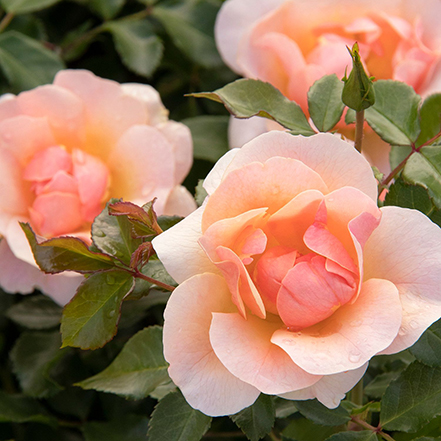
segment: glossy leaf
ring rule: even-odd
[[[62,0],[0,0],[1,5],[7,12],[15,14],[22,14],[37,11],[51,6],[61,1]]]
[[[83,430],[85,441],[120,441],[124,440],[131,441],[147,441],[148,418],[140,415],[127,415],[108,422],[89,422],[84,425]]]
[[[315,133],[309,124],[303,112],[298,104],[285,98],[281,92],[268,83],[257,80],[249,79],[240,79],[223,87],[213,92],[205,92],[191,95],[202,98],[207,98],[224,104],[228,111],[235,116],[239,118],[249,118],[253,116],[259,116],[268,118],[277,122],[294,133],[308,136]]]
[[[163,356],[162,337],[162,328],[155,326],[140,331],[129,340],[114,361],[102,372],[77,384],[84,389],[92,389],[104,392],[109,392],[133,399],[140,399],[146,397],[158,387],[169,380],[167,372],[168,365]]]
[[[437,94],[431,95],[424,100],[420,109],[420,120],[421,132],[418,138],[416,145],[419,146],[429,141],[437,135],[441,130],[441,94]]]
[[[367,385],[364,389],[365,394],[370,397],[378,399],[382,397],[390,383],[398,377],[399,372],[385,372],[374,377],[374,379],[370,382]]]
[[[221,66],[222,62],[216,48],[213,32],[215,19],[218,11],[219,6],[214,2],[207,0],[190,0],[170,3],[166,6],[161,4],[153,9],[153,16],[160,21],[176,46],[181,50],[192,60],[201,66],[208,68],[213,68]]]
[[[56,274],[68,270],[84,273],[90,273],[96,271],[110,269],[115,266],[111,257],[107,255],[90,251],[85,243],[79,239],[74,237],[61,237],[51,239],[38,243],[36,237],[28,223],[20,223],[30,245],[36,261],[41,270],[47,273]]]
[[[441,367],[441,319],[435,323],[428,329],[424,333],[420,338],[410,349],[411,353],[421,362],[427,365],[435,367]]]
[[[112,34],[115,42],[115,47],[120,56],[122,61],[128,69],[139,75],[149,78],[158,66],[161,60],[163,52],[163,44],[156,34],[151,23],[146,20],[119,20],[105,23],[104,28]]]
[[[199,159],[206,160],[214,163],[229,150],[228,135],[229,116],[220,116],[204,115],[182,120],[181,122],[185,124],[190,128],[193,140],[194,158]]]
[[[56,421],[54,417],[50,416],[41,404],[37,401],[31,398],[19,395],[14,395],[8,394],[4,391],[0,391],[0,423],[7,422],[22,423],[33,422],[51,425],[56,425]]]
[[[418,184],[428,189],[429,195],[433,198],[435,205],[439,208],[441,208],[441,146],[431,146],[423,147],[419,152],[412,155],[407,162],[402,173],[403,178],[407,181],[413,184]]]
[[[60,323],[62,312],[62,308],[53,302],[50,298],[40,295],[24,298],[21,302],[14,305],[6,312],[7,317],[16,323],[27,328],[40,330],[53,328],[59,325]]]
[[[378,80],[374,85],[376,100],[374,105],[365,111],[365,117],[370,126],[387,142],[394,145],[409,145],[417,139],[420,132],[420,128],[418,114],[418,108],[421,100],[420,96],[415,93],[413,88],[401,82],[389,80]]]
[[[390,385],[383,397],[380,418],[381,425],[387,430],[397,430],[407,432],[415,431],[422,427],[434,417],[441,414],[441,368],[429,367],[418,362],[414,362],[394,381]]]
[[[261,394],[255,402],[255,403],[236,414],[231,417],[235,423],[245,434],[250,441],[257,441],[262,438],[271,431],[275,421],[275,411],[274,398],[267,395]]]
[[[119,319],[122,300],[131,292],[134,286],[134,279],[130,273],[115,270],[96,273],[87,278],[79,287],[76,295],[64,309],[61,325],[61,331],[63,339],[63,347],[68,346],[79,347],[83,349],[95,349],[103,346],[115,336]]]
[[[328,441],[379,441],[380,438],[373,432],[368,430],[357,432],[350,431],[352,432],[343,432],[335,434],[325,440]]]
[[[8,31],[0,34],[0,66],[11,86],[13,92],[18,92],[51,82],[57,72],[65,67],[62,61],[56,53],[46,48],[39,42],[22,34],[15,31]]]
[[[90,9],[100,15],[103,19],[107,20],[111,19],[118,14],[124,5],[126,0],[88,0],[88,5]]]
[[[350,415],[344,408],[340,407],[333,409],[328,408],[316,400],[307,400],[305,401],[296,401],[295,405],[301,414],[315,423],[326,426],[338,426],[347,423],[350,419]]]
[[[308,93],[308,106],[310,115],[315,125],[319,131],[324,132],[331,130],[336,125],[340,119],[344,110],[344,106],[342,99],[343,82],[334,74],[323,77],[315,82],[309,90]]]
[[[126,216],[113,216],[109,214],[109,206],[113,203],[119,201],[115,199],[111,199],[104,209],[95,219],[92,225],[92,241],[97,248],[103,252],[115,256],[129,266],[132,254],[140,246],[143,241],[132,236],[132,226]]]
[[[169,394],[160,401],[153,411],[149,425],[148,437],[149,441],[199,441],[210,427],[211,421],[210,417],[191,407],[185,400],[180,391],[178,391]]]
[[[65,350],[60,350],[61,340],[59,331],[49,333],[45,332],[28,332],[21,334],[10,354],[13,370],[18,378],[21,388],[27,395],[38,398],[46,397],[55,394],[63,388],[50,377],[50,371],[53,366],[64,354]]]

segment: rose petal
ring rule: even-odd
[[[310,386],[320,380],[320,376],[310,375],[295,365],[286,353],[277,346],[271,343],[271,334],[281,326],[280,321],[276,319],[272,321],[259,319],[251,315],[246,319],[237,314],[214,313],[210,329],[210,340],[215,353],[230,372],[241,380],[254,386],[264,393],[269,394],[278,394]]]
[[[318,173],[327,186],[330,192],[346,186],[350,186],[358,189],[365,193],[376,202],[377,198],[377,183],[374,177],[369,163],[354,149],[352,145],[342,140],[337,136],[329,133],[319,134],[313,137],[293,136],[287,133],[274,131],[262,135],[243,146],[235,156],[226,172],[228,173],[249,163],[257,161],[263,163],[272,157],[277,156],[288,158],[297,159]]]
[[[38,182],[50,180],[58,171],[64,171],[68,173],[72,170],[72,162],[71,155],[64,149],[58,146],[53,146],[40,151],[35,154],[32,159],[27,165],[23,172],[23,179],[30,181],[38,181]]]
[[[439,293],[439,287],[441,283],[441,251],[437,244],[441,243],[441,229],[420,212],[396,207],[385,207],[381,209],[383,216],[380,224],[367,242],[364,251],[364,268],[366,280],[374,277],[384,278],[394,283],[399,291],[402,310],[402,321],[400,330],[396,338],[390,346],[383,352],[388,354],[398,352],[412,345],[429,326],[441,316],[441,297]]]
[[[203,232],[211,225],[218,220],[234,216],[256,208],[268,207],[268,213],[273,214],[301,192],[310,189],[316,189],[326,194],[327,188],[320,176],[300,161],[284,158],[274,157],[269,159],[263,164],[255,162],[229,172],[215,191],[208,200],[203,218],[202,227]],[[270,133],[257,138],[260,139],[272,133]],[[243,147],[237,154],[241,154]]]
[[[309,387],[302,390],[290,392],[280,395],[283,398],[293,400],[305,400],[317,398],[322,404],[331,409],[338,407],[341,400],[345,398],[345,394],[355,386],[363,376],[368,366],[368,362],[366,364],[356,369],[347,371],[337,374],[324,376],[316,383]]]
[[[387,347],[395,338],[398,332],[401,321],[401,306],[397,288],[390,281],[379,279],[371,279],[363,284],[359,298],[354,304],[347,304],[338,309],[333,315],[323,322],[297,333],[283,330],[276,331],[273,336],[272,342],[278,345],[288,353],[295,363],[309,373],[320,375],[329,375],[360,367],[373,356]]]
[[[204,180],[203,185],[204,189],[207,191],[208,195],[212,194],[220,184],[224,175],[225,171],[229,165],[236,154],[238,153],[239,149],[233,149],[228,152],[221,157],[216,163],[208,174]]]
[[[209,332],[213,312],[229,312],[231,308],[230,293],[222,277],[206,273],[191,278],[182,284],[174,291],[167,304],[164,316],[164,353],[166,360],[170,363],[169,372],[171,378],[180,389],[191,406],[209,415],[216,416],[235,413],[252,404],[258,398],[259,390],[239,379],[228,371],[215,355],[209,339]]]
[[[162,233],[153,239],[152,244],[159,258],[173,278],[179,283],[195,275],[205,272],[220,273],[216,267],[210,260],[198,242],[199,238],[202,236],[201,227],[201,218],[205,208],[203,205],[172,228]]]
[[[196,202],[193,196],[186,188],[181,185],[176,185],[173,189],[169,195],[165,204],[163,212],[164,215],[168,215],[187,216],[191,213],[196,210],[197,206]]]

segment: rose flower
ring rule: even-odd
[[[350,68],[352,62],[346,46],[351,47],[357,40],[361,57],[369,74],[377,79],[391,79],[405,82],[414,88],[417,93],[425,96],[441,90],[441,28],[439,24],[441,17],[441,3],[437,0],[307,0],[228,0],[223,5],[218,15],[216,25],[216,41],[220,54],[228,66],[242,76],[267,81],[277,88],[288,98],[298,103],[307,113],[307,92],[314,82],[323,76],[335,73],[340,79],[344,76],[346,67]],[[265,119],[253,118],[249,120],[231,120],[230,141],[232,147],[240,147],[243,143],[268,130],[274,128],[274,124]],[[367,153],[372,162],[385,171],[388,158],[381,152],[388,151],[378,137],[371,136],[366,143]]]
[[[377,184],[367,161],[348,143],[331,134],[320,134],[307,138],[274,131],[255,138],[240,149],[230,150],[213,168],[204,183],[208,196],[202,206],[174,227],[154,239],[153,246],[169,272],[180,284],[172,294],[165,311],[164,351],[171,377],[193,407],[213,416],[233,414],[252,404],[261,392],[296,400],[316,398],[330,408],[336,407],[344,396],[362,377],[373,355],[395,353],[412,345],[426,329],[441,316],[441,229],[420,212],[396,207],[377,208]]]
[[[100,78],[87,71],[66,70],[58,73],[52,85],[46,85],[17,95],[4,95],[0,102],[0,235],[4,238],[0,244],[0,284],[5,291],[28,293],[37,287],[63,305],[71,298],[82,276],[46,275],[37,270],[28,242],[17,221],[29,222],[36,233],[44,238],[71,234],[89,241],[91,223],[111,197],[121,198],[142,204],[156,197],[155,209],[160,214],[172,214],[187,215],[196,208],[190,193],[180,185],[192,165],[192,140],[188,128],[182,124],[168,120],[168,113],[162,104],[159,95],[151,86],[139,84],[121,84]]]

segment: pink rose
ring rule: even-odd
[[[204,184],[209,196],[201,207],[177,225],[154,239],[153,246],[170,274],[181,284],[172,294],[165,311],[164,348],[170,375],[193,407],[213,416],[232,414],[252,404],[260,392],[297,400],[316,398],[330,408],[336,407],[344,396],[362,377],[373,355],[395,353],[412,345],[427,327],[441,316],[439,285],[441,281],[441,229],[420,212],[396,207],[377,208],[377,187],[368,162],[347,143],[330,134],[320,134],[307,138],[274,131],[256,138],[240,149],[232,150],[221,158],[207,177]]]
[[[37,288],[52,296],[57,302],[64,304],[71,298],[82,277],[49,276],[38,272],[25,237],[18,224],[18,220],[29,222],[36,233],[45,238],[63,235],[73,235],[88,240],[91,223],[110,197],[122,198],[141,204],[158,197],[155,208],[159,214],[172,214],[187,215],[196,208],[190,193],[180,185],[192,165],[192,140],[188,128],[182,124],[168,120],[168,113],[161,101],[159,95],[151,86],[139,84],[119,84],[113,81],[102,79],[87,71],[66,70],[58,73],[52,85],[46,85],[17,95],[4,95],[0,101],[0,233],[4,238],[0,245],[0,283],[5,291],[27,293]]]
[[[315,81],[325,75],[335,73],[340,79],[352,62],[346,47],[358,41],[362,58],[369,73],[377,79],[392,79],[405,82],[413,87],[417,93],[425,96],[441,90],[441,26],[441,2],[436,0],[263,0],[227,0],[220,10],[216,24],[216,42],[224,61],[235,71],[245,77],[258,79],[269,82],[290,99],[295,101],[307,112],[307,91]],[[229,135],[234,148],[244,140],[248,140],[269,129],[264,119],[259,122],[242,121],[234,122]],[[378,158],[378,148],[384,150],[384,144],[371,146],[370,158],[383,169],[384,158]]]

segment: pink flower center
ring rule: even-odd
[[[91,222],[101,211],[109,185],[109,172],[106,165],[99,159],[75,148],[70,154],[61,146],[52,146],[36,153],[25,168],[23,174],[23,179],[31,183],[31,189],[35,197],[32,206],[28,209],[32,225],[38,233],[46,237],[50,237],[73,233]]]

